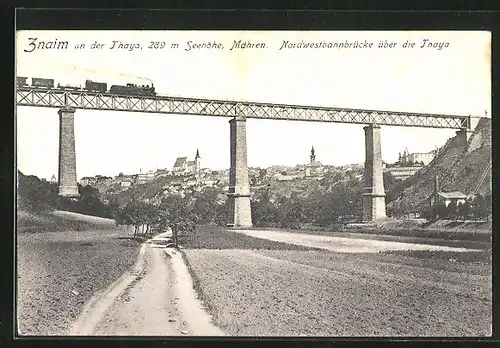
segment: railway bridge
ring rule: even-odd
[[[252,227],[249,180],[247,161],[246,118],[362,124],[365,125],[365,157],[363,205],[363,221],[374,221],[386,217],[385,193],[383,181],[380,134],[380,126],[397,126],[457,129],[457,138],[465,144],[472,129],[473,118],[467,116],[353,109],[332,107],[289,105],[243,101],[214,100],[163,96],[129,96],[80,90],[74,91],[23,86],[16,89],[16,101],[19,106],[59,108],[60,125],[59,158],[59,195],[69,197],[79,197],[76,173],[76,161],[74,127],[74,117],[76,109],[86,109],[149,113],[177,114],[228,117],[230,126],[230,184],[228,196],[232,205],[233,219],[229,225],[236,227]]]

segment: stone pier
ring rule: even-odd
[[[370,125],[365,127],[364,126],[365,136],[365,147],[366,155],[364,171],[363,215],[363,221],[375,221],[386,217],[385,192],[383,182],[383,180],[380,134],[380,126],[376,125]]]
[[[463,128],[457,131],[456,132],[456,141],[459,146],[462,146],[466,147],[478,124],[481,119],[481,117],[475,117],[469,116],[467,120],[467,128]]]
[[[250,201],[250,194],[249,179],[247,161],[246,123],[246,118],[237,116],[229,121],[230,125],[230,177],[228,197],[233,215],[233,221],[229,222],[228,226],[235,227],[252,227],[252,221]]]
[[[75,198],[79,197],[77,182],[76,169],[75,135],[74,134],[74,119],[75,109],[67,108],[59,109],[60,122],[59,135],[59,170],[58,174],[59,192],[59,196],[71,197]]]
[[[459,146],[461,146],[466,147],[470,138],[473,133],[474,132],[468,129],[461,129],[458,131],[456,131],[456,141]]]

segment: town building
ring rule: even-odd
[[[277,173],[274,178],[278,181],[290,181],[295,180],[301,178],[303,178],[303,175],[291,174],[285,174]]]
[[[386,170],[389,171],[396,181],[402,181],[407,179],[416,174],[421,168],[430,164],[436,155],[436,151],[432,151],[427,153],[410,153],[406,147],[403,154],[399,153],[398,161],[392,165],[386,166]]]
[[[126,188],[131,187],[133,184],[135,180],[134,176],[132,175],[124,175],[119,178],[120,186]]]
[[[155,173],[155,178],[164,177],[170,175],[170,171],[167,169],[157,169]]]
[[[402,181],[407,179],[416,174],[422,167],[420,166],[410,166],[406,167],[395,166],[391,167],[386,169],[386,170],[391,173],[391,174],[394,178],[397,181]]]
[[[128,180],[123,180],[120,182],[120,186],[126,188],[130,187],[132,186],[132,182]]]
[[[316,159],[314,147],[312,145],[310,157],[310,162],[306,165],[305,170],[305,177],[315,177],[322,176],[324,173],[324,166],[318,161]]]
[[[182,174],[199,173],[200,169],[200,165],[201,157],[200,157],[198,149],[197,149],[194,161],[188,161],[187,157],[181,157],[177,158],[175,162],[172,170],[174,174]]]
[[[150,170],[143,174],[141,169],[139,175],[138,173],[137,182],[138,184],[142,184],[152,180],[155,178],[155,174],[154,170]]]
[[[467,195],[457,191],[453,191],[455,192],[438,192],[434,194],[430,197],[430,205],[432,206],[440,203],[444,203],[447,208],[451,203],[453,206],[457,206],[462,203],[465,203],[468,197]]]
[[[96,179],[95,177],[82,177],[80,180],[80,185],[84,186],[93,185],[95,184],[97,180]]]
[[[399,153],[398,166],[411,166],[416,165],[425,166],[432,162],[436,154],[436,151],[431,151],[427,153],[409,153],[406,147],[403,154]]]
[[[447,208],[451,203],[453,206],[457,206],[466,202],[469,196],[460,192],[456,191],[452,192],[443,192],[439,190],[440,186],[439,185],[439,178],[436,172],[434,178],[434,189],[432,194],[429,198],[429,202],[430,206],[434,206],[440,203],[444,203]]]

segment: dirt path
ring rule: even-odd
[[[326,249],[334,252],[351,253],[359,253],[374,252],[394,250],[433,250],[458,252],[477,251],[476,249],[459,248],[453,247],[424,244],[408,243],[377,240],[363,239],[358,239],[342,237],[335,237],[318,235],[294,233],[279,231],[243,230],[232,230],[235,232],[258,238],[304,246]]]
[[[193,289],[190,276],[179,252],[169,248],[154,244],[154,239],[142,246],[139,259],[133,271],[123,276],[105,292],[98,295],[86,305],[86,309],[76,321],[71,334],[76,335],[124,335],[131,336],[135,335],[146,336],[184,336],[188,335],[201,336],[223,336],[223,332],[211,324],[211,318],[204,310]],[[161,234],[158,239],[165,237]]]

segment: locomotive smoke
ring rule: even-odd
[[[84,76],[81,78],[95,79],[100,78],[98,77],[100,74],[102,79],[112,79],[118,76],[127,80],[122,81],[122,84],[131,83],[140,84],[138,85],[146,84],[151,85],[154,83],[149,78],[128,74],[119,73],[111,70],[107,68],[96,69],[92,69],[86,68],[80,65],[72,64],[65,64],[60,62],[56,62],[52,60],[42,60],[42,64],[46,67],[53,67],[60,71],[65,66],[74,72]],[[60,82],[64,84],[64,81]],[[92,76],[97,76],[95,78]]]
[[[149,78],[138,76],[133,75],[129,74],[118,74],[119,76],[134,79],[132,80],[146,81],[148,85],[152,85],[152,80],[149,79]],[[139,84],[144,84],[142,83],[136,83]]]

